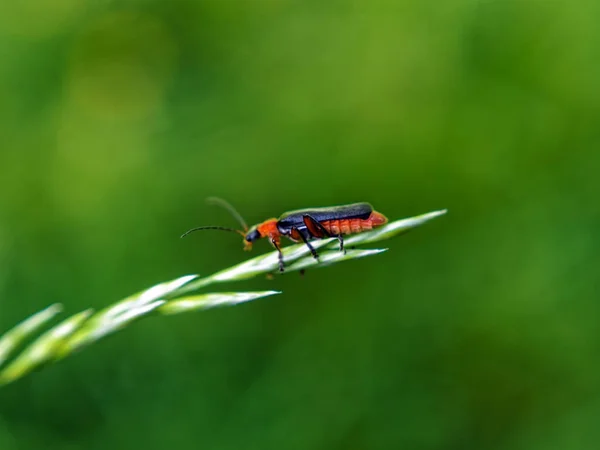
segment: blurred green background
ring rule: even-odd
[[[107,305],[143,288],[189,273],[209,274],[245,259],[240,238],[224,233],[197,234],[180,241],[180,232],[197,225],[236,225],[226,212],[203,203],[211,194],[231,200],[251,224],[296,208],[368,201],[393,220],[446,207],[450,214],[421,229],[386,243],[387,254],[325,269],[222,286],[234,290],[277,289],[285,294],[236,307],[180,316],[145,320],[65,361],[0,390],[0,449],[79,449],[597,449],[600,444],[600,308],[598,303],[600,122],[600,3],[592,0],[564,1],[387,1],[195,0],[99,2],[80,0],[23,0],[1,5],[0,22],[0,332],[53,302],[63,302],[68,313]],[[254,247],[254,255],[270,250],[266,242]]]

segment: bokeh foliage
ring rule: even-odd
[[[225,212],[202,203],[210,194],[230,199],[252,223],[301,207],[368,201],[392,219],[448,207],[448,217],[393,242],[385,255],[320,271],[244,283],[246,290],[280,289],[286,294],[231,309],[147,321],[65,362],[0,391],[0,448],[5,449],[123,448],[306,449],[596,449],[600,408],[598,268],[599,183],[600,3],[592,1],[381,1],[193,0],[101,2],[78,0],[25,0],[2,5],[0,26],[0,330],[7,330],[27,315],[57,301],[70,311],[101,307],[152,284],[188,273],[209,274],[240,261],[242,244],[234,235],[208,233],[179,241],[178,236],[191,225],[234,224]]]

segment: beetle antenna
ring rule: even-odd
[[[248,227],[246,223],[239,212],[229,203],[225,200],[217,197],[210,197],[205,200],[210,204],[217,205],[225,209],[241,224],[244,231],[248,231]]]
[[[225,231],[234,232],[241,235],[245,238],[245,233],[242,231],[230,228],[217,226],[201,226],[203,227],[199,227],[193,228],[185,232],[180,238],[182,238],[195,231],[204,230],[220,230]]]

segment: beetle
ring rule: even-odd
[[[278,218],[270,218],[261,223],[249,228],[239,213],[227,201],[217,198],[208,198],[209,203],[217,204],[229,211],[240,223],[244,230],[239,230],[218,226],[205,226],[193,228],[184,233],[182,238],[195,231],[210,229],[235,232],[243,236],[245,250],[251,250],[253,242],[263,238],[268,238],[272,246],[278,251],[280,272],[284,272],[284,262],[281,250],[281,237],[284,236],[294,242],[303,242],[309,249],[314,258],[318,260],[318,254],[309,241],[316,239],[338,238],[340,251],[345,253],[343,236],[362,232],[385,224],[389,221],[384,215],[374,210],[370,204],[363,202],[331,207],[301,209],[285,213]]]

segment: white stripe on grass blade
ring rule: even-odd
[[[269,296],[282,293],[278,291],[263,291],[261,292],[233,292],[215,293],[192,296],[185,297],[176,299],[169,302],[159,308],[159,312],[169,315],[224,306],[231,306]]]

